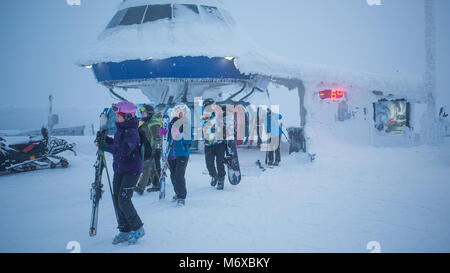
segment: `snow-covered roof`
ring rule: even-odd
[[[251,52],[237,57],[237,61],[240,71],[244,73],[266,75],[272,77],[299,79],[309,85],[315,86],[320,85],[330,88],[351,88],[355,90],[361,90],[369,92],[376,91],[382,91],[388,94],[392,93],[397,96],[402,96],[413,100],[426,101],[426,95],[423,88],[423,82],[421,78],[404,75],[387,75],[360,71],[339,67],[288,60],[270,54],[261,50],[261,56]]]
[[[188,4],[201,5],[219,7],[223,7],[223,2],[220,0],[124,0],[119,6],[119,10],[131,7],[146,5],[168,4]]]
[[[403,94],[417,93],[416,97],[421,97],[423,92],[422,78],[411,78],[402,75],[396,76],[391,76],[355,71],[339,67],[335,67],[284,60],[265,51],[248,38],[246,34],[241,32],[238,26],[224,8],[219,8],[219,12],[224,15],[224,20],[218,20],[217,16],[212,16],[199,8],[199,13],[194,18],[188,11],[180,12],[173,18],[132,25],[120,25],[104,30],[87,55],[80,60],[80,64],[85,65],[107,62],[121,62],[127,60],[163,59],[176,56],[236,57],[239,70],[243,73],[264,75],[273,77],[296,78],[310,82],[319,82],[352,85],[365,90],[381,90]],[[207,0],[171,0],[126,0],[118,9],[148,4],[151,5],[155,4],[172,3],[206,5],[218,5],[221,1]]]
[[[242,55],[242,52],[252,51],[252,42],[244,35],[240,35],[234,26],[234,21],[224,9],[218,9],[218,14],[212,13],[200,7],[197,14],[189,10],[179,7],[170,19],[162,19],[149,22],[130,25],[118,25],[111,28],[106,28],[84,57],[80,60],[80,64],[86,65],[104,62],[118,62],[137,59],[161,59],[176,56],[197,56],[222,57]],[[212,4],[219,1],[206,0],[190,1],[170,1],[128,0],[119,7],[119,11],[126,7],[132,7],[144,4],[169,3],[177,2],[184,3]]]

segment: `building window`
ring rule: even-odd
[[[387,133],[402,134],[404,126],[409,127],[410,125],[409,103],[404,99],[396,100],[389,100],[383,99],[374,104],[374,116],[375,126],[378,131],[383,131]]]
[[[164,5],[150,5],[148,8],[144,18],[144,23],[147,22],[151,22],[163,19],[171,19],[172,17],[172,13],[171,6],[170,4],[166,4]]]
[[[125,15],[120,23],[120,25],[126,25],[141,24],[145,11],[147,7],[148,6],[139,6],[137,7],[132,7],[128,9]]]
[[[127,11],[127,9],[123,9],[123,10],[118,11],[107,26],[107,29],[115,27],[119,25]]]

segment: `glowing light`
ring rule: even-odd
[[[226,59],[230,61],[231,61],[235,58],[233,57],[223,57]]]
[[[332,99],[336,99],[337,97],[336,91],[334,89],[333,91],[332,89],[330,98]]]
[[[330,89],[328,90],[324,90],[319,92],[319,95],[321,99],[328,99],[335,100],[343,98],[344,94],[344,90],[342,89]]]
[[[88,69],[92,69],[94,67],[91,65],[85,65],[87,66],[83,66]]]

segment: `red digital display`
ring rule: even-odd
[[[330,99],[334,100],[343,98],[344,94],[344,91],[341,89],[329,89],[331,90],[326,90],[319,92],[319,97],[322,99]]]

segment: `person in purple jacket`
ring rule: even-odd
[[[116,113],[116,123],[117,131],[113,139],[107,136],[105,140],[100,142],[99,147],[102,150],[113,154],[113,167],[114,171],[113,188],[113,199],[117,217],[119,233],[113,240],[113,244],[118,244],[128,241],[129,244],[135,244],[139,239],[145,235],[143,224],[131,200],[133,195],[134,189],[142,172],[143,165],[140,153],[140,139],[138,131],[138,125],[139,121],[136,115],[137,108],[133,103],[127,102],[121,102],[112,106],[112,110]]]

